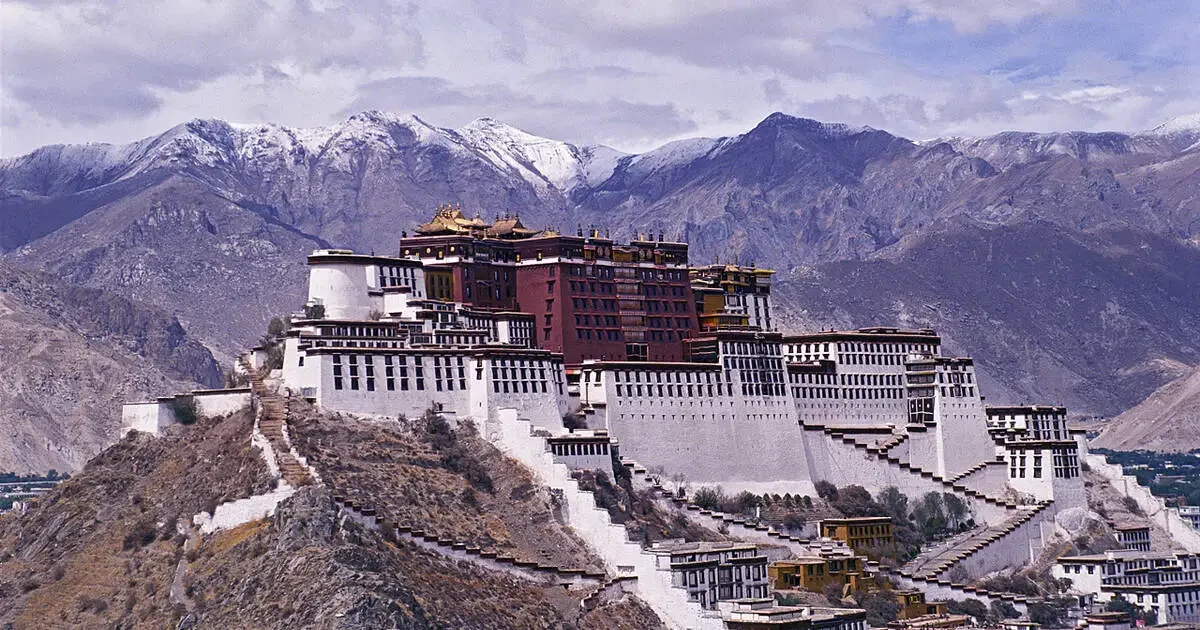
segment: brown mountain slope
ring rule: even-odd
[[[0,471],[75,471],[102,447],[116,440],[122,402],[198,387],[220,385],[220,373],[211,353],[188,335],[174,318],[99,290],[68,286],[47,275],[25,272],[0,263],[0,431]]]
[[[453,130],[438,130],[417,119],[370,112],[353,116],[320,142],[306,144],[298,131],[267,125],[251,129],[211,120],[195,120],[128,147],[46,147],[29,155],[0,161],[0,249],[4,260],[54,273],[70,282],[110,290],[174,313],[223,360],[255,341],[270,317],[293,309],[304,300],[304,254],[324,244],[386,253],[440,202],[460,202],[469,213],[518,212],[531,227],[597,225],[621,239],[646,230],[687,238],[696,263],[737,258],[779,270],[779,279],[809,286],[801,293],[779,292],[778,311],[799,310],[798,320],[817,325],[882,325],[927,322],[945,332],[954,350],[973,354],[993,377],[992,396],[1009,400],[1066,403],[1082,414],[1116,415],[1180,374],[1169,366],[1200,364],[1200,326],[1183,325],[1200,306],[1197,274],[1164,274],[1163,250],[1192,266],[1200,239],[1200,151],[1193,147],[1200,134],[1007,133],[983,138],[920,144],[882,132],[774,114],[740,136],[672,143],[640,155],[611,156],[611,163],[580,163],[596,176],[553,185],[529,160],[509,160],[507,141],[478,147]]]
[[[222,502],[263,492],[272,484],[259,453],[248,441],[253,415],[243,411],[221,419],[205,419],[156,439],[135,433],[90,461],[85,470],[44,497],[26,514],[0,515],[0,626],[10,623],[16,628],[83,627],[159,628],[180,626],[198,628],[585,628],[662,627],[652,613],[636,599],[626,598],[584,614],[579,601],[588,591],[565,591],[451,560],[405,541],[389,542],[351,522],[341,522],[333,506],[332,492],[346,493],[355,487],[306,487],[281,504],[274,517],[202,537],[188,526],[194,514]],[[447,511],[438,518],[470,518],[491,526],[480,505],[508,508],[514,521],[539,522],[545,545],[572,540],[568,530],[535,510],[545,489],[530,488],[527,495],[513,497],[504,481],[509,462],[492,455],[485,470],[497,480],[496,496],[476,504],[464,502],[456,490],[435,497]],[[323,454],[354,461],[364,427],[339,433],[336,420],[321,422]],[[455,490],[470,486],[463,477],[437,469],[438,464],[406,470],[408,481],[425,484],[436,480]],[[405,438],[389,442],[392,457],[422,460],[421,448]],[[513,536],[511,550],[519,556],[530,556],[530,541]],[[558,549],[563,558],[583,564],[588,557],[577,548]],[[423,480],[422,470],[436,476]]]
[[[1066,404],[1074,413],[1116,416],[1200,361],[1200,313],[1191,305],[1200,304],[1200,286],[1193,271],[1200,267],[1200,251],[1173,240],[1126,229],[1079,234],[1043,222],[991,227],[956,220],[934,226],[872,260],[823,264],[784,278],[777,290],[783,302],[796,305],[790,324],[805,329],[840,328],[880,324],[935,328],[944,335],[948,352],[972,355],[982,372],[983,389],[990,402],[1005,404]]]
[[[1099,436],[1090,443],[1095,447],[1117,450],[1135,450],[1142,449],[1171,452],[1185,452],[1200,448],[1200,367],[1163,386],[1139,404],[1113,419]]]
[[[104,204],[73,223],[68,231],[61,230],[40,239],[38,247],[19,250],[12,260],[25,266],[49,270],[67,282],[100,288],[150,304],[176,314],[191,333],[208,342],[225,361],[254,341],[270,319],[304,302],[305,280],[304,255],[325,243],[241,206],[192,178],[177,175],[156,180],[151,186]]]

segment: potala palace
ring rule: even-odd
[[[1083,499],[1079,468],[1082,435],[1067,431],[1065,409],[1048,407],[985,408],[971,358],[943,356],[936,332],[874,328],[841,332],[783,333],[774,329],[770,297],[772,271],[734,265],[687,266],[687,244],[647,239],[621,245],[597,234],[568,236],[524,229],[516,219],[489,224],[445,207],[414,236],[401,239],[399,257],[366,256],[343,250],[319,250],[309,256],[309,298],[287,334],[282,371],[284,385],[326,409],[381,416],[417,416],[429,408],[491,428],[503,408],[556,436],[571,436],[562,423],[565,414],[578,410],[589,429],[603,430],[625,457],[699,484],[719,484],[732,491],[813,493],[816,479],[877,489],[891,484],[913,496],[930,490],[962,492],[984,519],[1003,519],[1014,505],[1080,505]],[[595,454],[595,437],[588,437],[588,454]]]
[[[310,254],[308,298],[284,337],[279,389],[332,411],[384,418],[415,417],[432,408],[453,421],[472,420],[486,438],[527,465],[550,485],[570,486],[560,471],[625,465],[697,486],[718,485],[730,492],[814,495],[816,481],[860,485],[875,493],[891,485],[912,498],[931,492],[954,494],[965,502],[982,533],[935,563],[892,571],[889,580],[935,599],[1000,597],[947,579],[952,567],[974,579],[996,570],[1029,564],[1062,529],[1061,519],[1080,519],[1087,508],[1080,463],[1088,456],[1082,432],[1067,429],[1065,408],[1049,406],[986,407],[971,358],[944,355],[937,332],[880,327],[846,331],[784,332],[777,330],[771,302],[772,271],[738,264],[688,265],[688,245],[646,233],[628,243],[617,243],[593,228],[571,235],[528,229],[515,216],[488,222],[442,206],[431,221],[402,236],[396,256],[376,256],[329,248]],[[639,592],[669,624],[701,627],[707,618],[669,610],[642,575],[663,554],[627,548],[590,529],[614,527],[571,505],[572,526],[613,561],[613,571],[639,574]],[[170,419],[163,402],[126,406],[125,429],[155,430]],[[209,407],[219,411],[246,392],[211,393]],[[258,348],[249,363],[259,367],[268,361],[268,349]],[[744,597],[769,595],[756,585]],[[716,604],[692,593],[702,608]]]

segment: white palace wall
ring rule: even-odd
[[[914,467],[931,472],[937,472],[940,467],[939,459],[941,446],[938,440],[938,433],[931,428],[924,430],[917,430],[909,431],[908,438],[904,441],[907,445],[907,459],[901,461],[906,461]]]
[[[372,311],[382,306],[382,299],[376,300],[372,298],[371,289],[378,289],[373,266],[351,261],[336,263],[325,263],[310,265],[309,282],[309,301],[323,305],[325,309],[325,317],[331,319],[368,320]]]
[[[1117,464],[1109,464],[1102,455],[1088,454],[1085,459],[1089,467],[1104,477],[1119,493],[1134,500],[1149,519],[1167,531],[1175,542],[1188,551],[1193,552],[1200,552],[1200,532],[1193,528],[1180,516],[1177,508],[1168,508],[1162,499],[1153,495],[1148,488],[1140,485],[1135,477],[1124,474],[1123,468]]]
[[[621,454],[649,466],[661,466],[671,474],[683,474],[692,485],[719,484],[728,492],[814,494],[814,489],[803,447],[803,433],[797,422],[790,399],[782,396],[744,397],[740,396],[638,397],[616,396],[614,386],[609,383],[604,411],[606,429],[621,442]]]
[[[939,396],[936,405],[937,429],[940,459],[944,465],[934,471],[947,478],[955,476],[982,462],[995,458],[995,446],[988,434],[986,416],[980,398],[976,396]]]
[[[839,486],[859,484],[873,493],[892,485],[912,500],[916,500],[928,492],[953,492],[941,483],[904,469],[865,451],[835,439],[831,439],[822,432],[814,430],[807,430],[803,440],[806,458],[811,468],[813,481],[824,480]],[[998,523],[1009,517],[1003,508],[957,493],[970,507],[976,520],[988,523]]]

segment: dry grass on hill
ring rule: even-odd
[[[102,619],[123,619],[126,625],[159,626],[170,610],[167,595],[183,540],[176,530],[176,521],[190,521],[192,515],[224,501],[244,497],[266,490],[270,486],[268,473],[257,450],[248,444],[252,418],[247,412],[221,420],[202,420],[185,432],[155,440],[138,433],[101,453],[79,474],[44,497],[23,518],[13,513],[0,518],[0,620],[22,627],[90,626]]]
[[[575,628],[661,627],[651,611],[630,596],[584,614],[580,606],[583,592],[542,585],[455,561],[406,543],[393,544],[351,522],[340,523],[328,488],[306,487],[281,504],[274,517],[188,541],[175,527],[219,502],[265,491],[270,483],[258,451],[249,445],[251,417],[245,412],[220,420],[204,419],[163,439],[135,436],[101,453],[85,470],[44,497],[25,515],[0,516],[0,628],[161,628],[165,627],[236,628]],[[434,478],[409,473],[389,478],[390,461],[403,457],[425,462],[400,435],[376,444],[363,441],[371,427],[365,424],[337,431],[330,420],[311,417],[301,425],[329,429],[325,437],[339,437],[337,450],[327,450],[325,456],[352,463],[358,473],[348,476],[331,469],[330,479],[400,487],[411,483],[427,494],[437,482],[459,491],[451,496],[417,495],[414,499],[436,501],[431,505],[405,506],[401,494],[389,494],[388,508],[399,511],[446,510],[439,523],[471,518],[471,505],[459,502],[468,483],[463,477],[440,469]],[[463,532],[488,533],[520,553],[564,547],[555,559],[577,561],[589,558],[578,542],[555,522],[544,489],[521,487],[521,469],[493,452],[483,454],[495,479],[496,496],[480,492],[479,504],[509,510],[503,517],[481,518],[477,527],[463,523]]]
[[[444,537],[528,559],[565,567],[601,569],[603,564],[565,525],[562,500],[544,486],[539,486],[530,472],[465,427],[454,432],[456,463],[447,464],[446,448],[439,452],[420,428],[410,429],[393,420],[370,421],[346,417],[323,416],[304,404],[292,402],[292,428],[299,448],[334,492],[377,508],[382,515]],[[473,484],[467,481],[472,477],[480,478]]]

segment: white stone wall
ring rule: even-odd
[[[1124,496],[1131,497],[1138,505],[1147,517],[1169,533],[1174,541],[1188,551],[1200,552],[1200,532],[1190,526],[1179,514],[1177,508],[1168,508],[1161,498],[1153,496],[1149,489],[1138,484],[1135,477],[1125,475],[1120,465],[1108,463],[1102,455],[1087,454],[1085,459],[1090,468],[1105,477],[1114,488]]]
[[[986,416],[978,390],[971,385],[974,395],[961,397],[936,395],[935,413],[941,465],[935,472],[946,478],[956,476],[981,462],[993,459],[995,455],[995,446],[988,433]],[[973,368],[968,368],[964,372],[971,375],[974,384]]]
[[[587,542],[617,575],[636,575],[638,594],[668,626],[673,628],[720,629],[725,627],[719,616],[701,610],[698,604],[689,602],[685,590],[672,588],[670,572],[657,569],[654,555],[644,552],[639,545],[628,541],[624,527],[611,523],[607,511],[596,506],[591,492],[581,491],[565,465],[555,462],[545,447],[545,439],[530,435],[532,426],[528,421],[520,420],[514,410],[501,410],[494,426],[495,433],[488,436],[505,451],[533,471],[544,484],[561,492],[566,502],[568,522],[580,537]]]
[[[907,446],[908,463],[914,467],[937,474],[940,468],[941,445],[938,432],[931,427],[923,431],[908,431]]]
[[[803,434],[787,401],[726,401],[698,397],[691,399],[620,399],[606,408],[606,427],[621,443],[622,454],[648,466],[661,466],[673,474],[684,474],[692,485],[719,484],[729,491],[813,494],[814,489],[803,447]]]
[[[921,476],[838,440],[833,440],[818,431],[807,431],[804,441],[807,456],[812,468],[814,479],[824,479],[838,486],[853,484],[861,485],[874,493],[888,486],[893,486],[914,501],[928,492],[954,492],[942,483]],[[994,524],[1005,520],[1009,517],[1006,509],[963,495],[959,495],[970,508],[976,521]]]
[[[223,390],[198,390],[191,393],[196,403],[198,414],[207,417],[217,417],[227,415],[245,408],[250,405],[251,393],[249,387]]]
[[[426,410],[440,404],[444,411],[464,415],[469,414],[470,390],[461,386],[464,379],[468,384],[475,374],[468,374],[469,362],[464,356],[463,379],[459,378],[456,362],[447,367],[443,366],[443,389],[439,392],[436,385],[434,359],[433,355],[415,354],[407,355],[409,390],[404,390],[397,379],[395,389],[390,391],[386,387],[386,370],[381,356],[369,354],[358,354],[359,390],[352,389],[349,373],[349,355],[354,354],[351,349],[342,357],[343,385],[340,390],[335,387],[334,362],[333,355],[325,354],[310,355],[306,361],[320,362],[320,383],[317,393],[317,403],[325,409],[370,415],[419,417]],[[366,365],[368,360],[372,362],[374,373],[374,391],[368,390],[366,384]],[[422,362],[423,389],[416,389],[416,361]],[[452,386],[446,383],[445,369],[452,370]],[[461,356],[447,353],[437,355],[440,359]]]
[[[1001,463],[987,465],[958,480],[957,482],[971,489],[989,496],[997,497],[1002,496],[1008,486],[1008,478],[1007,467]]]
[[[1004,569],[1024,567],[1034,561],[1044,547],[1046,537],[1054,532],[1055,507],[1051,506],[1041,511],[1030,520],[1022,524],[1006,535],[986,545],[956,565],[964,568],[972,579],[979,579],[990,573]]]
[[[231,529],[240,525],[271,516],[280,502],[294,494],[295,489],[281,479],[274,491],[268,493],[224,503],[217,506],[214,514],[210,515],[206,512],[202,512],[193,518],[193,523],[200,528],[201,532],[207,534],[218,530]]]
[[[995,598],[979,593],[965,590],[948,585],[943,585],[938,583],[912,579],[893,573],[888,576],[894,585],[902,589],[916,589],[922,591],[926,597],[926,601],[939,601],[973,599],[977,599],[989,606]],[[1027,606],[1021,602],[1006,600],[1010,602],[1017,610],[1023,614],[1027,612]]]
[[[176,422],[172,411],[168,403],[157,401],[152,401],[132,403],[127,403],[122,406],[122,414],[120,426],[120,437],[124,438],[130,431],[140,431],[154,436],[158,436],[162,428]]]
[[[382,310],[382,297],[375,299],[369,294],[369,290],[377,288],[377,272],[373,266],[352,262],[324,262],[309,264],[309,302],[323,305],[325,309],[325,317],[329,319],[342,319],[367,320],[373,310]]]

